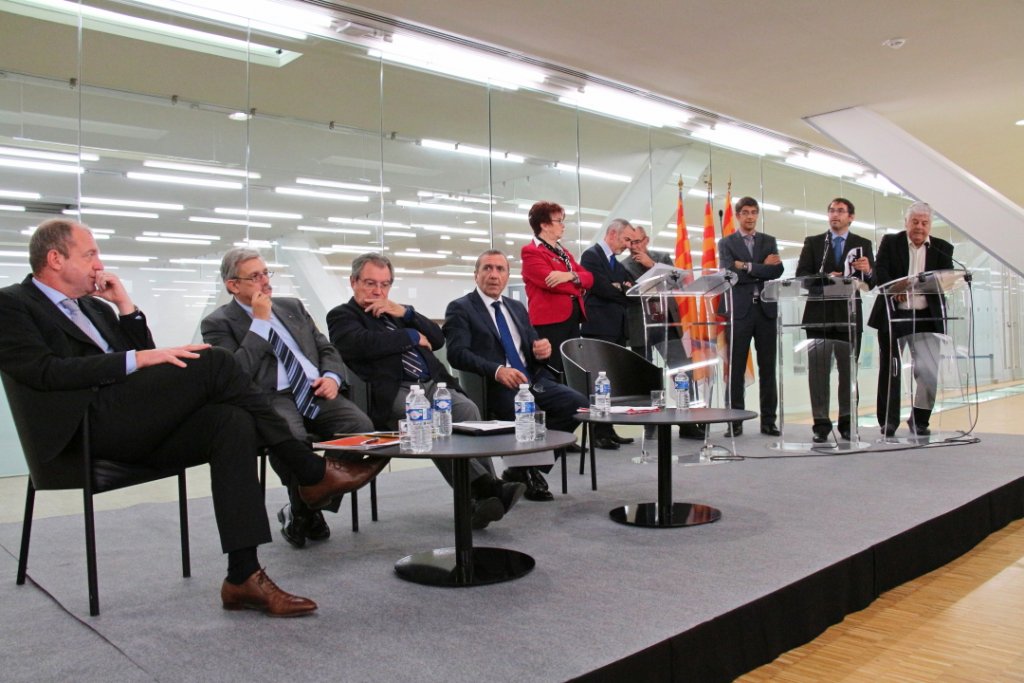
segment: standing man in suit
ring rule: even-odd
[[[581,326],[582,337],[604,340],[625,347],[628,341],[627,310],[631,302],[626,292],[633,284],[630,274],[619,262],[617,256],[626,249],[626,231],[633,228],[627,220],[616,217],[607,226],[603,239],[584,251],[579,264],[593,276],[593,285],[586,295],[587,317]],[[611,425],[594,425],[594,447],[606,449],[618,449],[620,445],[632,443],[634,438],[618,436]]]
[[[293,436],[300,441],[328,440],[340,433],[373,431],[373,424],[358,407],[339,393],[344,386],[342,360],[337,350],[319,330],[300,301],[293,298],[272,298],[271,272],[257,250],[243,247],[230,249],[222,259],[220,276],[233,300],[213,312],[201,322],[203,341],[229,350],[243,369],[265,393],[272,407],[287,422]],[[288,490],[290,502],[278,512],[282,536],[296,548],[303,548],[307,540],[324,540],[331,535],[321,510],[312,510],[301,501],[297,484],[272,456],[271,461]],[[294,362],[310,384],[313,396],[300,408],[302,397],[294,392],[288,369]],[[341,498],[332,501],[330,508],[336,513]]]
[[[885,436],[893,436],[899,424],[900,386],[900,350],[892,345],[894,339],[904,344],[903,337],[919,332],[945,333],[942,295],[925,296],[917,295],[908,300],[906,296],[895,297],[887,303],[885,297],[877,296],[868,323],[879,331],[879,371],[877,401],[877,415],[879,424]],[[923,272],[953,268],[953,244],[931,235],[932,209],[926,202],[915,202],[908,207],[905,216],[905,231],[883,237],[879,247],[875,281],[879,285]],[[921,349],[911,343],[910,352],[914,359],[913,368],[917,389],[908,425],[913,433],[923,436],[930,434],[929,424],[937,387],[934,365],[917,356]]]
[[[862,302],[858,291],[855,306],[855,326],[851,331],[849,306],[847,300],[808,300],[803,318],[808,339],[812,340],[808,348],[808,379],[813,421],[813,442],[826,443],[834,427],[830,417],[830,376],[833,357],[837,365],[839,407],[838,424],[840,439],[851,440],[851,421],[857,405],[851,405],[851,369],[852,361],[858,358],[863,327]],[[861,280],[871,287],[875,281],[872,242],[849,231],[855,216],[854,205],[846,198],[835,198],[828,206],[829,232],[806,237],[798,262],[797,277],[825,274],[834,277],[848,276]]]
[[[220,590],[224,609],[259,609],[273,616],[298,616],[316,610],[314,601],[287,593],[276,586],[260,566],[256,546],[272,540],[255,465],[260,445],[268,445],[297,481],[302,499],[313,508],[325,506],[333,497],[361,486],[376,474],[387,459],[350,463],[316,457],[307,445],[296,440],[229,353],[201,344],[156,349],[144,317],[116,275],[104,270],[94,238],[88,227],[67,219],[52,219],[38,226],[28,244],[32,274],[21,283],[0,290],[0,370],[13,380],[14,390],[28,392],[37,405],[23,435],[56,458],[74,439],[87,412],[89,416],[91,449],[95,458],[144,467],[170,468],[209,463],[214,507],[223,552],[228,555],[228,572]]]
[[[447,308],[443,329],[448,345],[448,360],[454,368],[478,374],[484,378],[491,415],[484,417],[505,420],[514,420],[514,399],[520,384],[530,383],[538,407],[546,412],[548,428],[572,433],[578,424],[573,417],[577,410],[587,406],[587,398],[554,379],[544,363],[553,353],[549,340],[539,337],[529,322],[528,312],[522,303],[502,295],[510,277],[508,258],[500,250],[491,249],[478,256],[474,273],[477,289],[451,302]],[[551,471],[549,465],[544,467],[509,467],[501,477],[506,480],[523,482],[526,486],[526,499],[549,502],[553,498],[542,472]]]
[[[732,290],[732,345],[730,351],[730,406],[735,409],[745,409],[745,374],[750,345],[752,339],[756,350],[759,384],[760,412],[760,432],[772,436],[780,435],[777,423],[778,394],[776,380],[777,336],[776,320],[778,312],[776,303],[763,301],[762,296],[765,281],[781,278],[784,270],[775,238],[756,231],[760,204],[753,198],[748,196],[740,199],[736,204],[735,210],[740,229],[718,242],[720,268],[732,270],[739,277]],[[742,422],[735,422],[730,426],[730,436],[742,435]]]
[[[438,381],[445,381],[451,390],[453,418],[455,422],[480,420],[477,406],[459,391],[459,384],[432,352],[444,346],[445,338],[439,326],[407,305],[392,301],[389,296],[394,277],[392,263],[379,253],[366,253],[353,260],[350,282],[354,295],[348,302],[332,309],[327,317],[330,338],[352,370],[372,387],[370,418],[379,428],[394,429],[405,414],[405,401],[412,384],[419,384],[429,396]],[[473,501],[472,528],[481,529],[504,516],[525,492],[526,485],[516,482],[508,482],[496,477],[490,458],[469,460]],[[453,468],[448,459],[434,459],[434,464],[451,485]]]

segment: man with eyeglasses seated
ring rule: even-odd
[[[302,303],[297,298],[273,297],[272,272],[256,250],[239,246],[228,251],[222,258],[221,277],[227,291],[234,298],[202,320],[201,329],[204,342],[230,350],[242,368],[265,393],[275,411],[284,418],[296,439],[306,442],[332,439],[336,434],[372,431],[373,423],[358,407],[339,392],[344,388],[342,359],[337,350],[319,330]],[[300,498],[297,482],[272,454],[271,462],[288,491],[290,503],[283,506],[277,515],[283,537],[296,548],[303,548],[308,540],[326,540],[331,534],[321,510],[312,510]],[[336,513],[342,499],[339,495],[327,508]]]
[[[499,249],[484,251],[477,259],[474,272],[477,289],[451,302],[447,308],[443,330],[448,346],[448,360],[454,368],[482,375],[487,384],[488,407],[491,412],[487,419],[514,420],[514,399],[520,384],[529,382],[538,408],[546,412],[549,429],[571,432],[579,425],[572,417],[577,410],[588,405],[585,397],[557,381],[547,368],[546,361],[551,357],[552,347],[548,339],[540,338],[529,322],[528,311],[522,303],[503,295],[510,276],[508,259]],[[509,467],[502,475],[504,479],[525,483],[527,500],[548,501],[553,498],[543,474],[551,470],[551,465],[536,467]]]
[[[328,312],[327,321],[330,338],[355,373],[372,387],[369,415],[374,424],[380,429],[396,429],[398,420],[405,418],[405,404],[411,385],[418,384],[430,397],[437,382],[445,381],[451,390],[453,422],[474,421],[481,419],[476,405],[459,391],[459,385],[432,351],[444,346],[445,338],[439,326],[407,305],[392,301],[389,296],[394,279],[394,269],[389,259],[378,253],[365,253],[353,260],[350,282],[354,297]],[[469,460],[473,511],[471,523],[474,529],[483,529],[491,522],[499,520],[513,507],[527,489],[523,483],[505,481],[497,477],[489,458]],[[449,483],[453,483],[453,467],[449,459],[433,459],[435,465]]]
[[[56,457],[74,442],[87,412],[92,457],[142,468],[174,468],[209,463],[213,505],[223,553],[228,555],[228,572],[220,590],[224,609],[256,609],[278,617],[300,616],[318,609],[315,602],[280,590],[260,565],[256,547],[272,540],[255,463],[260,447],[266,445],[298,481],[301,498],[313,508],[323,507],[333,498],[368,482],[388,460],[381,457],[354,464],[316,456],[307,444],[297,441],[229,352],[200,343],[156,349],[143,313],[136,307],[119,277],[104,269],[92,232],[83,224],[58,218],[40,224],[29,241],[29,260],[32,272],[23,282],[0,290],[0,368],[32,402],[25,426],[35,447]]]

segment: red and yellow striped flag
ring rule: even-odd
[[[678,195],[676,217],[677,234],[676,238],[674,264],[677,269],[688,271],[692,271],[693,265],[689,238],[684,215],[683,192],[683,183],[681,175],[678,182]],[[681,325],[681,336],[683,345],[688,356],[691,351],[691,327],[696,320],[696,309],[688,297],[677,297],[676,301]]]

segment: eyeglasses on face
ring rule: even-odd
[[[360,286],[370,290],[378,289],[385,290],[389,289],[393,283],[392,281],[378,281],[370,279],[360,279],[359,282]]]
[[[264,271],[258,272],[246,277],[237,277],[231,278],[237,281],[260,282],[265,280],[268,281],[274,276],[275,271],[265,270]]]

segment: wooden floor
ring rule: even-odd
[[[800,683],[841,681],[845,683],[934,682],[969,682],[1004,683],[1024,681],[1024,520],[1019,520],[989,537],[966,555],[937,570],[887,592],[866,609],[853,614],[805,646],[786,652],[774,661],[738,679],[744,683]],[[1024,396],[982,404],[977,432],[1024,434]]]

